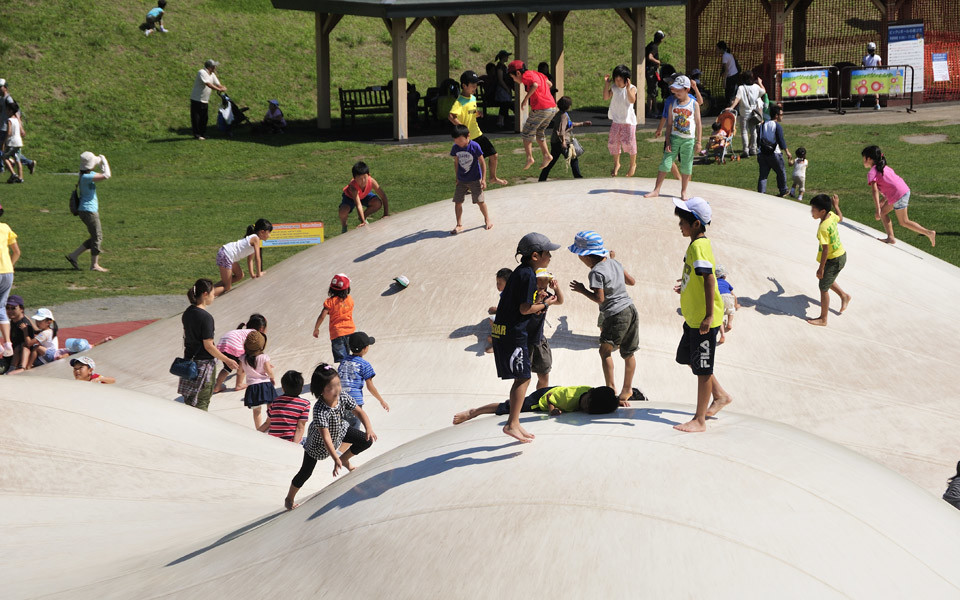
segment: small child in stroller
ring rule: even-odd
[[[729,156],[732,160],[740,160],[736,153],[730,152],[730,148],[733,141],[733,131],[735,124],[735,116],[729,112],[722,112],[711,126],[713,133],[709,139],[706,150],[703,153],[714,156],[718,164],[724,164]]]

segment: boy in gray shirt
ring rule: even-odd
[[[591,269],[588,278],[589,288],[579,281],[571,281],[570,289],[582,294],[599,305],[602,320],[599,351],[606,385],[615,389],[612,351],[619,347],[625,366],[623,385],[618,396],[621,406],[630,406],[629,399],[633,392],[632,384],[636,366],[635,353],[639,345],[637,310],[627,292],[626,285],[635,285],[635,280],[604,246],[603,238],[594,231],[581,231],[576,236],[574,244],[569,247],[570,251],[578,255],[581,261]]]

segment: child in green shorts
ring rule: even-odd
[[[843,291],[836,282],[837,276],[845,266],[847,254],[839,238],[838,224],[844,219],[839,207],[839,199],[837,195],[829,197],[825,194],[819,194],[810,201],[812,217],[820,221],[817,236],[819,246],[817,260],[819,264],[817,275],[819,282],[821,312],[819,318],[806,320],[810,325],[826,326],[829,313],[830,298],[829,293],[831,289],[840,296],[841,304],[839,312],[843,313],[852,297]]]
[[[700,153],[702,128],[699,104],[689,93],[691,84],[689,78],[678,75],[670,88],[676,100],[672,105],[667,123],[666,135],[667,141],[664,151],[662,163],[659,168],[654,190],[644,197],[655,197],[659,195],[662,184],[675,158],[679,155],[680,163],[681,199],[687,200],[687,187],[692,174],[693,156]]]
[[[675,213],[679,218],[679,225],[682,235],[691,239],[685,255],[683,273],[679,284],[673,289],[680,294],[681,311],[684,318],[683,335],[677,350],[676,362],[689,365],[698,379],[697,409],[693,420],[673,428],[685,432],[702,432],[706,430],[705,417],[713,416],[732,401],[713,374],[717,336],[723,319],[724,304],[720,295],[715,274],[715,262],[711,244],[705,233],[706,226],[711,222],[712,210],[708,203],[700,197],[694,197],[685,202],[675,198]],[[707,408],[711,395],[714,402]]]

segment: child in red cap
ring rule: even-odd
[[[329,315],[329,331],[334,362],[339,363],[349,355],[348,346],[349,336],[357,330],[353,318],[354,301],[350,295],[350,280],[347,275],[340,273],[332,278],[328,292],[328,299],[324,302],[322,310],[316,322],[313,334],[314,338],[319,338],[320,327],[325,318]]]

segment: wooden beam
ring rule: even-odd
[[[690,0],[687,5],[688,9],[688,14],[692,11],[694,17],[699,18],[699,17],[709,4],[711,0]]]
[[[796,67],[806,61],[807,30],[807,10],[810,4],[809,0],[804,0],[795,5],[793,12],[792,54],[793,66]]]
[[[511,13],[500,13],[496,15],[512,35],[512,36],[516,37],[517,33],[517,29],[515,24],[514,15]]]
[[[769,43],[764,53],[764,62],[767,66],[767,71],[762,75],[767,85],[774,85],[775,100],[781,100],[780,86],[775,86],[775,73],[785,67],[785,23],[786,19],[785,6],[785,0],[769,0],[770,32]]]
[[[546,14],[545,12],[539,12],[528,22],[527,29],[530,33],[540,22]]]
[[[420,17],[414,19],[411,24],[407,27],[406,32],[408,39],[415,31],[424,20],[424,18]]]
[[[635,20],[633,12],[633,9],[616,8],[616,12],[632,31],[636,30],[635,29]]]
[[[330,54],[329,36],[332,30],[341,19],[343,15],[334,15],[327,13],[315,12],[315,42],[317,97],[317,126],[321,129],[329,129],[331,125],[331,103],[330,99],[331,89]]]
[[[554,84],[558,91],[556,96],[560,97],[564,96],[565,82],[564,35],[564,23],[569,11],[557,11],[548,13],[546,17],[551,27],[550,43],[551,53],[551,70],[554,80]]]
[[[880,12],[881,16],[887,16],[887,7],[884,0],[870,0],[877,10]]]
[[[438,86],[450,76],[450,69],[449,31],[453,23],[456,21],[457,17],[431,17],[428,19],[435,30],[435,52],[436,74],[436,84]]]
[[[393,102],[394,139],[403,140],[409,138],[408,123],[407,80],[407,57],[406,53],[407,35],[406,18],[389,19],[391,27],[393,82],[393,88],[392,92]]]

